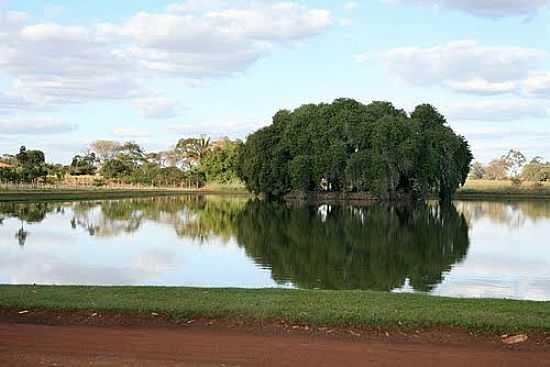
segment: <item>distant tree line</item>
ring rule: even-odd
[[[180,139],[172,150],[147,153],[138,144],[130,142],[122,144],[106,141],[99,141],[91,144],[91,151],[97,156],[100,175],[106,179],[115,179],[130,183],[150,184],[159,186],[168,185],[178,185],[185,182],[198,188],[209,182],[229,183],[238,179],[236,175],[237,151],[242,143],[238,141],[233,141],[227,138],[215,141],[205,137]]]
[[[70,165],[48,164],[42,151],[36,150],[28,150],[23,146],[17,155],[5,155],[1,157],[0,162],[0,182],[15,183],[45,183],[49,180],[62,181],[68,176],[95,176],[94,183],[99,186],[110,180],[123,183],[162,186],[186,186],[200,187],[209,182],[229,183],[238,181],[236,165],[241,142],[228,139],[213,141],[209,138],[201,137],[199,138],[187,138],[179,140],[173,149],[161,152],[146,152],[141,146],[134,142],[121,143],[113,141],[102,140],[93,142],[85,152],[74,156]]]
[[[338,99],[330,104],[310,104],[302,106],[293,111],[281,110],[274,116],[273,123],[249,136],[239,155],[238,173],[251,191],[274,196],[281,196],[293,191],[370,192],[387,198],[397,193],[406,193],[419,197],[435,192],[443,199],[448,199],[466,180],[473,157],[467,141],[448,127],[445,117],[430,105],[420,105],[410,115],[387,102],[376,102],[366,105],[351,99]]]
[[[498,158],[491,160],[488,164],[484,165],[478,161],[473,162],[470,173],[470,179],[503,180],[510,179],[518,183],[522,181],[541,182],[550,182],[550,162],[545,161],[542,157],[538,156],[533,158],[529,161],[522,152],[516,149],[512,149],[507,153]]]

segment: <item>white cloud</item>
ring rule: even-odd
[[[135,97],[144,94],[140,85],[128,76],[106,75],[68,75],[28,75],[17,78],[13,84],[14,90],[19,95],[24,96],[30,100],[42,104],[56,104],[83,103],[91,100],[122,99]]]
[[[0,135],[44,135],[65,133],[73,131],[77,129],[77,125],[50,119],[40,119],[32,118],[30,119],[0,119]]]
[[[550,117],[550,106],[546,103],[537,101],[523,100],[479,100],[477,101],[455,103],[444,108],[444,112],[450,120],[463,120],[498,122],[519,121],[528,118],[546,118]]]
[[[12,88],[8,93],[12,98],[17,98],[40,105],[71,103],[79,103],[99,99],[126,98],[134,96],[140,88],[133,73],[137,70],[132,60],[128,60],[115,49],[95,40],[91,31],[82,27],[66,26],[53,23],[29,25],[20,24],[19,28],[8,30],[9,37],[0,46],[0,76],[11,78]]]
[[[331,25],[331,15],[328,10],[308,8],[293,2],[280,2],[269,5],[259,5],[243,9],[228,9],[221,11],[207,13],[205,18],[212,21],[215,29],[220,30],[251,39],[270,41],[279,40],[298,40],[318,34]]]
[[[178,74],[186,77],[197,78],[228,75],[245,70],[250,65],[269,52],[274,44],[301,40],[318,34],[327,29],[332,23],[331,14],[327,10],[310,8],[291,2],[279,2],[268,4],[255,4],[245,7],[233,8],[189,14],[183,11],[193,4],[183,3],[184,8],[171,5],[166,13],[154,13],[140,12],[121,25],[103,24],[97,27],[103,36],[127,41],[131,46],[123,50],[128,57],[138,59],[141,66],[151,71]]]
[[[164,77],[168,74],[181,77],[196,85],[206,78],[231,75],[245,70],[260,58],[272,51],[274,46],[303,40],[326,30],[332,23],[330,11],[311,8],[292,2],[255,3],[243,5],[221,1],[191,1],[169,6],[165,12],[157,13],[140,12],[119,24],[100,23],[90,26],[69,26],[52,22],[29,24],[30,16],[26,13],[0,12],[0,76],[11,82],[12,88],[0,95],[0,113],[26,108],[26,103],[44,106],[59,105],[100,100],[150,98],[152,94],[146,90],[144,80]],[[152,107],[138,106],[145,116],[173,116],[173,107],[165,101],[157,101]]]
[[[477,16],[495,18],[499,18],[511,16],[525,16],[533,14],[542,9],[550,5],[550,0],[382,0],[389,3],[406,4],[415,4],[440,8],[444,8],[461,11]]]
[[[390,74],[395,75],[405,81],[415,85],[444,85],[455,91],[477,94],[497,94],[519,92],[523,83],[530,75],[549,55],[546,51],[527,48],[515,47],[490,47],[482,46],[474,41],[455,41],[445,45],[429,48],[409,47],[392,49],[384,54],[384,60]]]
[[[178,103],[169,99],[160,97],[153,97],[149,98],[144,98],[135,100],[134,103],[135,106],[145,118],[171,118],[177,116],[177,111]]]
[[[35,250],[32,256],[21,257],[14,252],[7,251],[7,255],[0,258],[0,265],[9,275],[6,282],[16,284],[31,284],[38,283],[42,284],[87,285],[142,285],[149,280],[157,278],[171,265],[167,262],[165,266],[152,266],[154,261],[170,261],[175,255],[154,258],[146,264],[142,260],[146,253],[139,257],[128,259],[129,263],[126,267],[119,267],[112,265],[90,265],[78,257],[78,262],[71,261],[67,257],[53,251]],[[67,244],[67,238],[63,236],[60,240]],[[37,237],[30,236],[31,241]]]
[[[453,81],[451,80],[444,83],[455,91],[464,93],[481,94],[485,94],[489,95],[494,94],[511,93],[517,91],[518,83],[514,81],[496,82],[491,83],[486,80],[482,78],[473,78],[473,79],[462,81]]]
[[[358,63],[367,63],[370,59],[370,54],[367,52],[359,54],[358,54],[354,56],[354,60]]]
[[[22,40],[26,40],[36,42],[84,42],[88,40],[90,36],[88,31],[85,28],[76,26],[64,26],[54,23],[45,23],[24,27],[20,32]]]
[[[0,11],[0,31],[16,27],[28,21],[31,17],[29,13],[18,11],[8,11],[4,12]]]
[[[33,109],[37,107],[36,104],[30,101],[19,95],[11,93],[4,93],[0,92],[0,115],[11,113],[23,110],[27,111]]]
[[[525,80],[523,84],[524,92],[528,95],[538,97],[550,97],[550,72],[540,72],[538,73],[533,73]]]

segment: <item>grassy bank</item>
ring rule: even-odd
[[[78,190],[35,190],[13,191],[0,191],[0,202],[13,202],[38,201],[81,200],[111,199],[137,197],[144,197],[179,194],[184,191],[154,190],[116,190],[80,189]]]
[[[52,189],[44,189],[6,190],[0,189],[0,202],[16,201],[79,200],[90,200],[158,196],[196,193],[213,194],[250,195],[242,185],[210,184],[199,190],[177,189],[112,189],[106,188]],[[550,182],[543,185],[535,185],[531,183],[524,183],[517,187],[510,181],[469,180],[463,188],[459,189],[454,199],[518,199],[522,198],[529,199],[550,199]],[[369,194],[351,193],[345,200],[351,202],[369,202],[373,199],[361,197]],[[338,202],[343,200],[340,194],[328,193],[321,201]]]
[[[190,190],[158,189],[85,189],[69,190],[63,189],[33,190],[14,190],[0,191],[0,202],[47,201],[57,201],[68,200],[66,201],[82,200],[119,199],[124,198],[145,197],[200,193],[205,194],[247,194],[243,191],[231,190],[226,190],[220,188],[216,189]]]
[[[481,198],[497,198],[501,199],[514,198],[550,198],[550,183],[546,183],[538,185],[532,182],[524,182],[520,185],[515,185],[509,180],[500,181],[484,180],[468,180],[463,188],[460,189],[456,194],[456,199]]]
[[[98,312],[146,313],[155,312],[165,314],[176,320],[184,320],[198,317],[215,318],[237,318],[252,321],[283,320],[293,323],[327,326],[426,328],[441,326],[456,327],[485,332],[550,331],[550,303],[502,300],[480,300],[443,298],[421,295],[360,291],[305,291],[272,289],[258,290],[226,289],[165,288],[155,287],[58,287],[0,286],[0,308],[9,309],[72,311],[88,310]]]

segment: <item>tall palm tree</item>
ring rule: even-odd
[[[190,138],[182,139],[178,142],[176,146],[176,150],[186,159],[190,161],[194,164],[198,164],[201,160],[211,148],[211,139],[202,135],[200,138]]]

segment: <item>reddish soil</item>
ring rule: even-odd
[[[477,336],[458,330],[443,330],[415,331],[311,328],[307,326],[292,325],[276,322],[267,325],[249,324],[224,320],[191,320],[179,323],[172,322],[162,315],[136,315],[102,314],[83,312],[71,313],[0,311],[0,366],[201,366],[437,366],[484,366],[550,366],[550,334],[530,335],[528,342],[513,346],[505,346],[498,336],[483,335]]]

